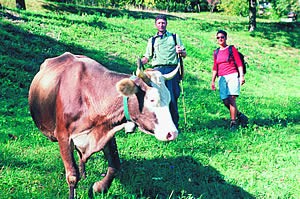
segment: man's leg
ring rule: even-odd
[[[178,130],[179,125],[179,121],[178,104],[178,100],[180,93],[181,90],[179,85],[180,79],[179,73],[177,73],[171,80],[167,80],[165,83],[170,93],[171,100],[169,106],[172,119],[174,123]],[[164,67],[160,68],[154,68],[154,69],[159,71],[163,74],[165,74],[170,73],[173,69],[174,71],[174,67]]]
[[[178,104],[178,97],[180,93],[180,90],[178,82],[177,83],[175,76],[173,79],[166,81],[166,85],[170,93],[171,98],[170,105],[169,104],[170,111],[172,118],[172,119],[174,123],[178,130],[179,125],[179,121]]]
[[[225,106],[229,109],[230,115],[231,120],[230,127],[231,130],[235,130],[236,129],[238,125],[236,119],[238,111],[236,104],[236,96],[230,95],[229,94],[228,98],[224,99],[223,102]]]

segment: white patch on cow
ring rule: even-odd
[[[153,108],[156,107],[160,107],[161,105],[160,97],[160,93],[159,93],[158,89],[152,88],[148,90],[145,97],[145,104],[144,102],[145,107],[146,107],[151,111],[153,111]]]
[[[155,137],[159,140],[163,141],[167,141],[174,140],[178,135],[178,131],[175,125],[172,120],[170,112],[168,106],[165,106],[161,107],[155,108],[154,112],[155,112],[158,122],[157,126],[156,124],[155,127],[154,131],[155,133]],[[167,128],[167,132],[166,130]]]
[[[170,94],[165,84],[165,80],[161,73],[158,71],[153,71],[151,75],[151,85],[152,87],[157,89],[159,93],[159,97],[160,105],[163,106],[168,106],[170,102],[171,99]]]
[[[77,135],[72,134],[70,138],[73,140],[74,145],[81,149],[83,149],[87,148],[90,141],[90,139],[89,135],[91,131],[92,130],[86,130],[82,132],[79,134],[75,134]]]
[[[102,137],[100,140],[96,141],[97,140],[93,137],[95,136],[94,134],[99,132],[97,130],[93,128],[74,134],[71,135],[70,138],[73,142],[76,147],[81,151],[87,153],[81,158],[85,159],[89,157],[93,152],[96,152],[102,149],[108,140],[110,140],[115,134],[115,133],[119,131],[125,127],[125,124],[120,124],[122,125],[116,126],[114,128],[107,132],[106,136]]]

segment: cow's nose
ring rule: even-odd
[[[166,135],[168,136],[166,137],[168,141],[170,141],[175,140],[177,136],[177,132],[170,132]]]

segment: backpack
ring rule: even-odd
[[[245,61],[244,56],[241,52],[238,51],[238,53],[240,57],[242,64],[243,70],[243,74],[245,75],[247,71],[246,68],[246,66],[249,64]],[[231,57],[234,59],[232,49],[232,45],[229,45],[229,49],[228,47],[229,53],[229,58],[228,56],[227,60],[228,62]],[[218,54],[220,48],[217,48],[215,51],[215,58],[217,58],[217,54]],[[236,64],[236,61],[234,60],[235,65],[238,72],[239,72]],[[240,76],[239,74],[238,77]]]
[[[153,36],[152,39],[152,56],[154,52],[154,44],[157,37],[158,36]],[[175,47],[177,45],[176,36],[177,35],[172,33],[172,36],[175,43]]]

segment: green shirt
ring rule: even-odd
[[[149,59],[152,59],[152,66],[169,65],[176,65],[178,64],[178,60],[176,51],[175,46],[175,42],[171,33],[167,31],[164,35],[160,36],[156,35],[153,37],[158,37],[155,40],[154,47],[154,51],[152,55],[152,37],[150,38],[149,38],[146,50],[146,52],[143,56]],[[184,47],[178,35],[176,33],[176,40],[178,46],[179,44],[183,50],[185,48]]]

